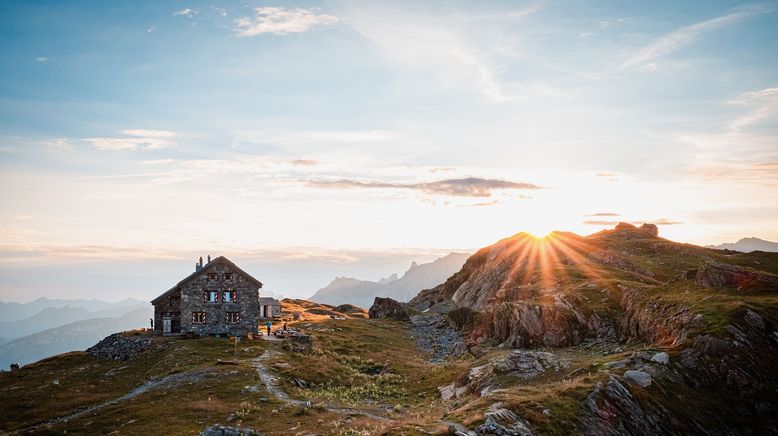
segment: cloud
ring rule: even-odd
[[[268,33],[278,35],[285,35],[293,33],[303,33],[314,27],[332,25],[342,20],[340,17],[319,13],[317,9],[310,9],[300,8],[288,9],[281,7],[259,7],[254,9],[255,17],[242,17],[235,20],[235,30],[239,36],[244,37],[254,36]]]
[[[48,58],[46,57],[39,57],[35,59],[36,61],[41,62],[47,62],[48,60]]]
[[[190,9],[191,8],[186,8],[181,10],[174,12],[173,16],[184,16],[188,18],[192,18],[195,15],[199,13],[198,11]]]
[[[321,162],[316,160],[308,159],[295,159],[288,162],[292,164],[292,165],[301,166],[315,166],[321,164]]]
[[[776,167],[778,160],[778,150],[776,139],[776,128],[778,120],[778,86],[740,94],[727,102],[731,105],[746,109],[723,124],[723,128],[716,132],[688,133],[677,136],[679,142],[693,145],[697,152],[696,160],[688,172],[694,177],[709,182],[743,182],[762,185],[778,186],[778,172]]]
[[[600,27],[602,28],[606,28],[614,25],[626,23],[630,22],[634,20],[632,17],[621,17],[623,18],[619,18],[607,20],[601,20],[600,23]]]
[[[763,5],[753,5],[736,9],[724,15],[683,27],[664,35],[631,55],[617,68],[617,72],[623,71],[637,67],[644,67],[652,61],[664,56],[692,43],[706,33],[744,21],[754,16],[769,12],[773,9]],[[655,69],[656,65],[647,68],[650,70]]]
[[[600,212],[596,213],[588,215],[586,216],[593,217],[611,217],[620,216],[620,214],[619,213],[605,212]]]
[[[50,140],[40,141],[44,146],[52,150],[61,151],[67,151],[72,149],[73,147],[67,138],[55,138]]]
[[[174,132],[163,130],[155,130],[135,129],[120,132],[127,136],[121,137],[101,137],[85,138],[85,141],[89,142],[96,148],[100,150],[129,150],[148,149],[146,150],[165,148],[174,145],[171,139],[175,136]]]
[[[661,218],[656,220],[650,221],[627,221],[627,223],[638,226],[644,223],[650,224],[663,225],[674,225],[685,224],[684,222],[665,218]],[[613,226],[625,221],[609,220],[586,220],[582,223],[586,225],[607,226]]]
[[[432,86],[459,91],[469,89],[490,102],[520,101],[539,96],[558,96],[564,93],[541,81],[521,82],[506,80],[506,63],[514,60],[520,50],[518,42],[505,36],[519,27],[521,22],[542,8],[540,3],[484,15],[478,7],[462,13],[454,13],[438,10],[431,11],[423,6],[423,2],[415,2],[413,6],[402,6],[391,2],[381,5],[354,2],[347,5],[346,10],[350,25],[384,52],[389,60],[404,72],[415,75],[421,73],[430,82],[411,81],[428,93]],[[489,22],[473,24],[474,20]]]
[[[504,190],[508,189],[527,190],[543,189],[539,186],[529,183],[508,181],[496,179],[490,179],[474,177],[457,179],[449,179],[431,182],[403,183],[353,180],[349,179],[307,181],[309,186],[331,189],[351,189],[355,188],[378,189],[407,189],[420,191],[428,194],[467,197],[490,197],[493,190]]]
[[[151,33],[155,31],[156,29],[156,27],[155,26],[151,26],[146,29],[147,34],[148,33]]]

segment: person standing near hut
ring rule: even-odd
[[[267,333],[268,336],[270,336],[271,331],[272,323],[269,319],[266,323]]]

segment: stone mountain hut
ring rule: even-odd
[[[260,317],[259,292],[263,284],[222,256],[212,259],[208,255],[208,261],[204,266],[202,256],[195,267],[195,272],[186,277],[172,288],[150,302],[154,307],[154,334],[159,335],[182,335],[190,332],[200,335],[237,335],[256,334]]]

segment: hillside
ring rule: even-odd
[[[56,356],[0,376],[0,431],[28,430],[34,433],[155,433],[160,422],[177,434],[196,434],[215,424],[254,429],[262,434],[325,434],[590,435],[771,434],[778,432],[778,378],[774,362],[778,361],[778,254],[722,251],[669,241],[658,236],[656,227],[623,225],[586,237],[558,231],[543,240],[521,233],[478,251],[448,280],[422,292],[407,305],[382,299],[366,320],[362,311],[299,300],[283,300],[288,326],[313,338],[310,352],[297,352],[285,341],[242,342],[237,349],[237,365],[218,365],[216,360],[231,360],[236,347],[226,338],[177,339],[152,337],[149,348],[126,361],[105,360],[79,352]]]
[[[343,277],[339,277],[333,280],[328,286],[317,291],[309,300],[333,305],[344,304],[351,304],[361,307],[368,307],[372,304],[375,297],[388,297],[400,301],[408,301],[416,295],[420,290],[434,286],[442,282],[452,274],[460,269],[470,254],[463,253],[451,253],[430,263],[422,264],[412,263],[409,269],[398,279],[396,275],[376,282]]]
[[[149,327],[149,318],[153,317],[153,310],[150,305],[145,304],[117,317],[106,317],[81,320],[45,330],[40,332],[14,339],[0,345],[0,368],[7,369],[11,363],[17,363],[23,365],[50,356],[66,352],[78,350],[84,350],[109,334],[120,331]]]

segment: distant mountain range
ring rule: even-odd
[[[149,320],[153,315],[152,305],[146,303],[142,306],[134,308],[120,316],[88,319],[70,323],[38,332],[34,334],[18,338],[0,345],[0,368],[8,370],[10,363],[18,363],[22,365],[36,361],[46,357],[71,351],[84,350],[93,345],[106,336],[112,333],[149,326]]]
[[[79,308],[94,312],[106,309],[110,309],[135,306],[143,302],[139,300],[131,299],[127,299],[117,302],[107,302],[94,299],[77,299],[71,300],[41,298],[27,303],[5,302],[0,302],[0,320],[7,322],[19,321],[32,316],[47,308],[63,308],[67,306],[74,308]]]
[[[44,330],[87,319],[119,317],[139,307],[147,307],[148,303],[132,300],[132,304],[106,308],[94,311],[79,307],[66,306],[62,307],[47,307],[35,314],[25,319],[14,321],[0,321],[0,331],[6,340],[12,339],[33,334]]]
[[[767,252],[778,252],[778,242],[769,241],[754,237],[750,237],[748,238],[744,238],[734,243],[725,243],[718,245],[710,245],[706,248],[726,249],[744,252],[762,251]]]
[[[347,303],[366,308],[371,306],[376,296],[383,297],[389,297],[399,301],[408,301],[422,290],[436,286],[442,283],[453,274],[461,269],[470,254],[464,253],[451,253],[430,263],[418,265],[415,261],[400,279],[396,274],[378,281],[367,281],[354,278],[340,277],[335,278],[328,286],[317,291],[310,299],[315,302],[334,305],[338,305]]]

